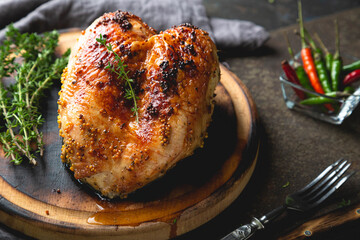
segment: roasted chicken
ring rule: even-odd
[[[171,28],[158,34],[138,17],[128,12],[119,11],[104,14],[84,31],[73,48],[68,65],[62,76],[62,86],[58,103],[60,135],[63,137],[62,160],[67,163],[77,179],[90,185],[104,196],[111,198],[124,197],[163,175],[179,161],[193,153],[196,148],[202,146],[214,107],[213,97],[215,88],[219,81],[220,73],[216,47],[206,32],[189,24],[185,24]],[[134,113],[134,102],[125,97],[126,92],[124,79],[120,78],[106,67],[110,63],[115,64],[115,55],[97,40],[101,34],[106,39],[106,43],[111,45],[114,51],[121,57],[128,75],[133,81],[132,86],[136,96],[138,122]]]

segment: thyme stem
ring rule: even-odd
[[[3,111],[3,115],[7,124],[8,128],[8,131],[11,137],[11,139],[10,143],[15,145],[24,155],[27,155],[26,150],[21,146],[20,145],[17,140],[19,139],[15,136],[15,135],[13,130],[11,120],[10,122],[10,117],[6,108],[6,106],[4,103],[4,95],[6,95],[6,93],[2,92],[0,95],[0,99],[1,107]],[[4,91],[4,88],[2,82],[0,82],[0,87],[1,91]],[[11,153],[12,156],[15,153]],[[30,158],[29,160],[32,162],[33,162]],[[10,149],[9,147],[8,149]],[[3,137],[2,138],[3,140]],[[13,159],[14,161],[14,158]]]
[[[33,154],[35,150],[43,156],[43,149],[42,134],[39,130],[39,126],[44,121],[39,109],[40,101],[40,97],[44,96],[44,91],[50,87],[54,79],[60,79],[61,72],[67,63],[70,51],[67,51],[61,58],[55,59],[55,47],[57,46],[59,34],[56,31],[45,33],[41,36],[34,33],[31,34],[27,33],[22,34],[10,24],[6,33],[6,39],[0,47],[0,80],[4,77],[9,77],[13,72],[15,83],[6,88],[0,81],[0,118],[2,114],[5,123],[4,126],[0,126],[0,141],[7,156],[11,157],[11,161],[15,164],[21,164],[24,155],[28,159],[31,164],[36,164],[36,160]],[[21,64],[15,62],[15,57],[21,57]],[[32,149],[32,143],[37,143],[37,149]]]
[[[96,41],[100,43],[101,45],[106,47],[107,51],[114,54],[114,56],[117,61],[113,61],[106,66],[106,69],[108,69],[112,72],[116,74],[119,79],[125,80],[125,86],[127,86],[125,89],[125,98],[133,101],[133,108],[131,109],[135,116],[136,122],[139,123],[138,109],[137,104],[137,98],[138,100],[132,85],[133,81],[134,80],[129,78],[125,69],[126,66],[119,55],[113,50],[111,43],[107,44],[106,45],[107,40],[101,33],[99,37],[100,38],[96,38]]]
[[[0,135],[0,140],[3,145],[5,145],[6,149],[9,150],[10,148],[9,144],[8,143],[5,139],[3,135]],[[16,159],[16,155],[15,157],[14,153],[10,153],[11,159]]]
[[[28,74],[25,80],[26,84],[25,83],[26,88],[27,88],[25,93],[26,95],[26,100],[27,108],[30,108],[29,96],[28,85],[29,79],[32,73],[36,67],[38,63],[38,61],[36,61],[33,65]]]
[[[35,101],[36,97],[38,97],[40,92],[44,90],[42,89],[45,89],[47,84],[52,80],[50,76],[46,78],[43,82],[35,91],[32,96],[30,100],[29,105],[30,106],[34,104],[34,99]]]

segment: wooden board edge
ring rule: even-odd
[[[241,193],[249,181],[256,167],[260,144],[259,141],[258,151],[249,168],[243,173],[241,177],[232,182],[225,188],[219,190],[212,194],[212,198],[205,199],[183,213],[180,216],[175,223],[157,222],[150,222],[131,227],[105,226],[108,231],[104,231],[104,226],[100,227],[94,225],[90,228],[83,229],[79,226],[75,224],[71,226],[67,225],[60,229],[54,222],[50,222],[45,219],[34,222],[34,214],[29,212],[20,211],[15,218],[12,214],[0,209],[0,219],[3,224],[26,235],[40,239],[47,239],[50,235],[53,240],[70,239],[75,237],[80,240],[84,239],[109,239],[107,238],[128,240],[137,239],[167,239],[182,235],[204,224],[215,217],[230,205]],[[194,222],[193,219],[200,216],[203,222]],[[36,216],[35,219],[42,219],[42,216]],[[219,195],[221,201],[213,201],[215,198],[219,200]]]
[[[127,233],[134,232],[134,236],[141,237],[134,231],[140,227],[148,240],[150,236],[156,232],[155,239],[159,239],[160,236],[168,237],[177,236],[190,231],[199,226],[205,223],[216,216],[233,202],[241,193],[250,179],[256,166],[260,143],[257,137],[253,137],[253,133],[250,132],[244,135],[244,140],[251,140],[248,147],[253,148],[255,143],[257,149],[254,159],[248,158],[248,167],[236,181],[232,176],[233,183],[225,188],[215,192],[207,199],[205,199],[181,214],[177,223],[172,225],[164,222],[151,222],[142,224],[138,226],[126,228]],[[65,237],[73,237],[76,231],[80,231],[78,226],[74,225],[73,227],[69,226],[62,229],[53,229],[53,225],[45,220],[41,222],[32,223],[27,219],[26,214],[22,216],[20,215],[11,221],[9,221],[10,214],[0,210],[0,220],[6,225],[16,230],[23,232],[28,235],[41,239],[48,233],[54,233],[54,239],[62,239]],[[244,94],[245,98],[250,109],[252,109],[250,118],[245,120],[251,125],[255,125],[256,130],[258,118],[255,105],[250,94],[245,86],[232,72],[221,66],[221,71],[230,75]],[[114,229],[113,233],[109,232],[105,233],[103,229],[95,227],[86,229],[81,235],[76,235],[79,240],[81,236],[87,239],[94,237],[97,239],[106,239],[110,236],[124,239],[124,235],[119,235],[122,227],[112,226],[107,226],[107,229]],[[202,215],[204,221],[191,224],[191,217]],[[215,196],[224,196],[221,200],[216,202],[212,202]],[[41,227],[44,235],[42,235],[34,229]],[[213,211],[209,212],[204,211],[205,208],[210,206]],[[137,239],[128,234],[129,239]],[[232,190],[234,194],[229,194]],[[176,231],[174,230],[176,225]]]

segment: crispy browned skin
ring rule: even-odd
[[[60,134],[64,139],[62,151],[62,160],[68,163],[76,178],[88,183],[105,196],[112,198],[116,196],[123,197],[161,176],[181,159],[192,154],[195,149],[202,145],[213,109],[212,99],[215,87],[219,80],[219,65],[215,46],[206,32],[186,24],[167,30],[158,34],[138,17],[126,12],[118,11],[114,13],[108,13],[99,18],[82,34],[73,50],[68,66],[63,75],[59,103],[59,120]],[[96,41],[100,34],[104,35],[127,66],[128,76],[134,80],[134,86],[138,100],[139,123],[137,123],[131,110],[133,102],[124,98],[124,79],[118,79],[105,67],[109,62],[114,60],[114,56]]]

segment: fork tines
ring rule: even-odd
[[[343,177],[342,177],[352,163],[348,162],[349,161],[342,158],[337,161],[329,166],[321,173],[310,183],[298,192],[302,197],[304,199],[309,203],[316,205],[321,203],[340,187],[347,179],[355,173],[355,171],[353,171]]]

